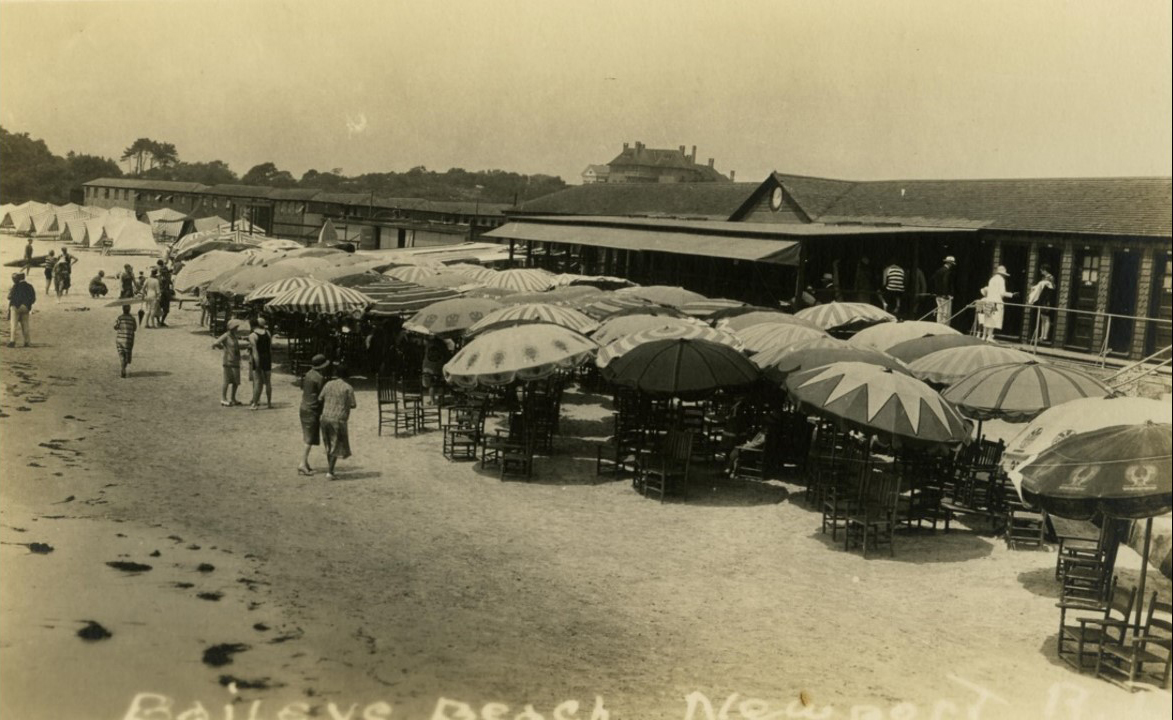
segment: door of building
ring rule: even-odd
[[[1139,253],[1122,250],[1113,252],[1107,311],[1113,315],[1132,316],[1137,315],[1137,282],[1139,270]],[[1108,344],[1110,352],[1125,355],[1129,352],[1135,325],[1133,320],[1122,317],[1112,317],[1109,322],[1108,335]]]
[[[1149,305],[1148,316],[1162,320],[1162,323],[1150,323],[1146,335],[1145,356],[1150,355],[1173,344],[1173,302],[1173,255],[1168,251],[1154,252],[1152,287]]]
[[[1020,336],[1024,320],[1023,307],[1017,306],[1024,303],[1023,298],[1027,297],[1030,281],[1027,274],[1029,255],[1029,246],[1017,244],[1003,244],[1001,251],[1001,264],[1005,266],[1009,275],[1006,283],[1008,292],[1018,293],[1017,297],[1012,298],[1008,301],[1017,304],[1004,306],[1003,326],[1000,335],[1016,338]]]
[[[1068,328],[1066,345],[1073,349],[1093,351],[1095,320],[1100,281],[1100,253],[1095,247],[1076,251],[1070,279],[1070,295],[1068,307],[1081,312],[1068,313]]]
[[[1055,287],[1051,297],[1052,310],[1050,312],[1051,328],[1046,337],[1039,337],[1039,343],[1050,345],[1055,339],[1052,337],[1055,317],[1053,308],[1060,294],[1060,287],[1066,279],[1060,276],[1059,271],[1062,259],[1062,249],[1054,246],[1044,246],[1038,248],[1038,267],[1035,278],[1031,282],[1038,282],[1042,275],[1042,270],[1045,269],[1049,271],[1054,279]],[[1032,314],[1031,323],[1039,323],[1038,318]],[[1048,312],[1043,308],[1039,308],[1037,312]],[[1031,330],[1032,334],[1037,326],[1032,325]]]

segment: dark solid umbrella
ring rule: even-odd
[[[746,386],[757,380],[760,374],[757,368],[743,355],[732,347],[708,340],[680,338],[654,341],[638,345],[611,362],[603,371],[604,377],[615,383],[649,393],[676,396],[698,395],[720,389],[729,389]]]

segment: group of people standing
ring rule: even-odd
[[[137,277],[130,264],[126,264],[118,277],[120,284],[120,299],[128,299],[139,298],[141,302],[138,318],[145,328],[166,327],[166,319],[169,314],[171,301],[174,296],[174,289],[172,279],[172,272],[165,261],[160,258],[150,270],[150,276],[145,275],[144,271],[139,271]],[[100,276],[95,278],[92,284],[100,281],[105,284]]]
[[[70,293],[73,266],[78,262],[78,258],[70,253],[68,248],[62,248],[59,257],[54,250],[50,250],[44,260],[45,292],[47,296],[52,290],[60,302],[61,297]],[[31,237],[27,242],[24,252],[24,261],[25,273],[30,272],[33,264],[33,241]]]

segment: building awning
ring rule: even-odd
[[[728,232],[708,232],[700,228],[691,228],[686,231],[677,228],[625,227],[591,225],[583,223],[560,224],[513,221],[484,234],[483,238],[545,242],[567,245],[582,245],[623,250],[646,251],[752,261],[797,266],[799,259],[799,242],[795,240],[737,236]]]

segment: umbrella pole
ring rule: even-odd
[[[1144,603],[1147,568],[1149,560],[1152,527],[1153,521],[1152,517],[1146,518],[1145,533],[1142,554],[1142,564],[1138,586],[1138,596],[1135,626],[1138,633],[1141,629],[1142,615],[1144,608]]]

